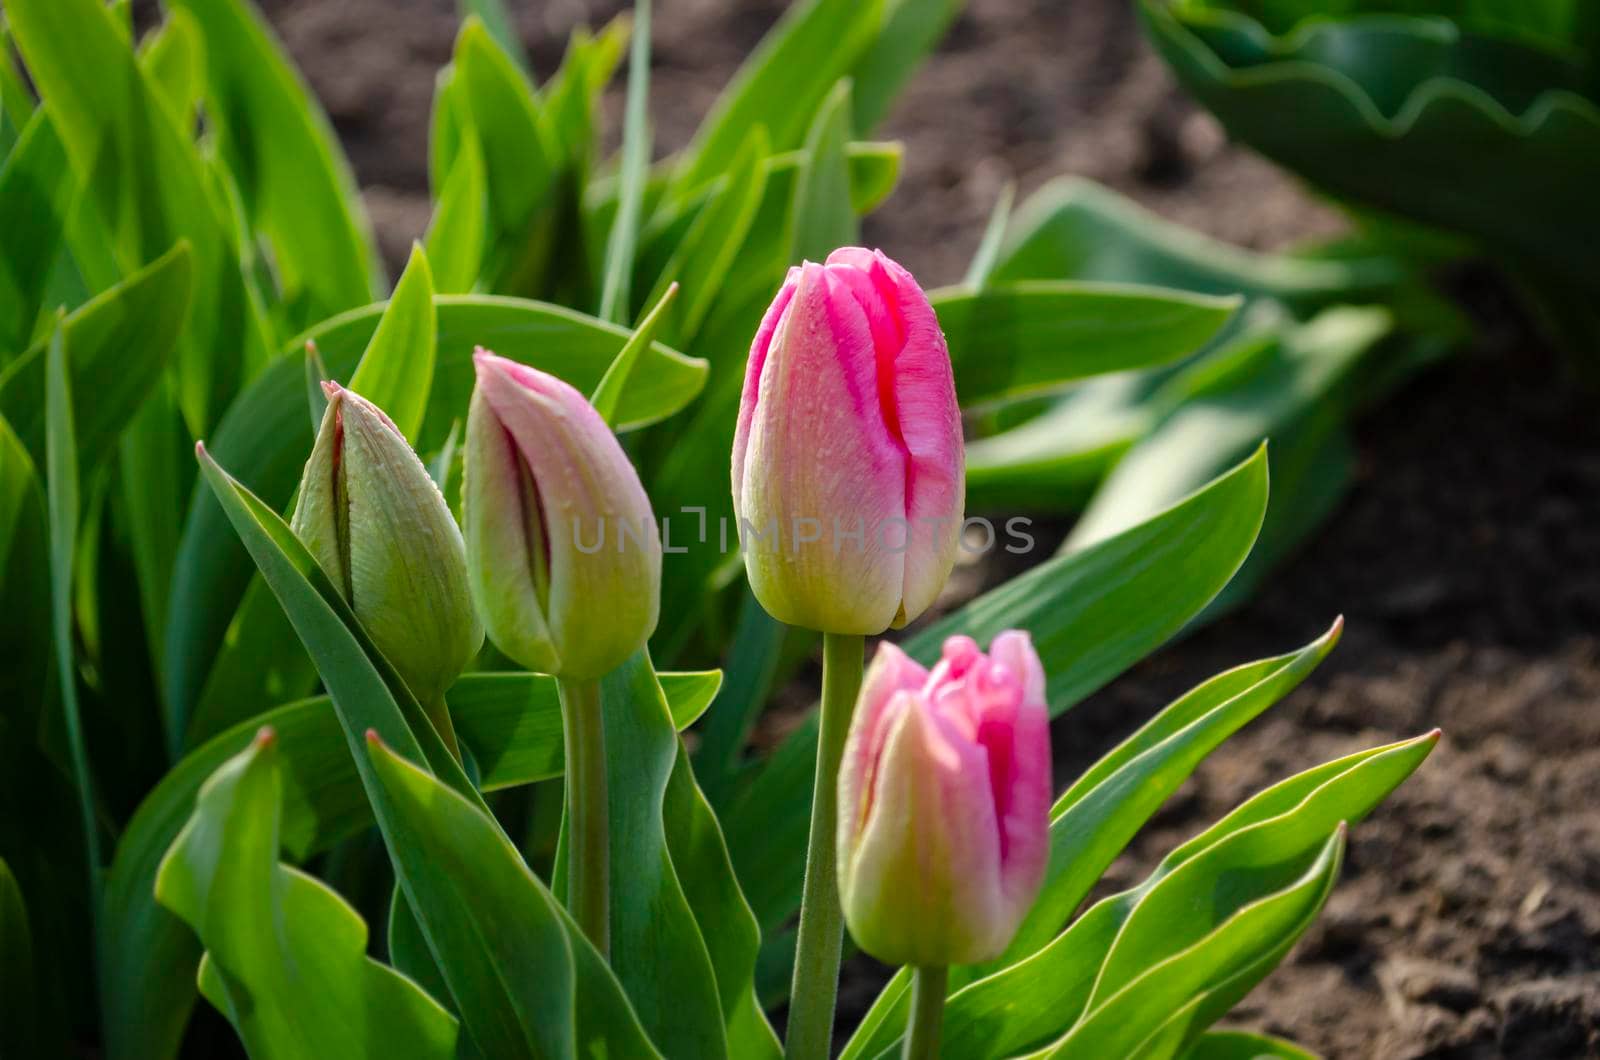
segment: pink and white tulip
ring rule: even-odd
[[[601,677],[644,645],[657,623],[662,549],[650,502],[631,463],[602,417],[580,392],[558,378],[480,349],[474,356],[477,379],[468,414],[463,493],[463,520],[472,595],[492,641],[509,657],[530,669],[581,680]]]
[[[843,247],[822,264],[808,263],[792,270],[764,318],[750,352],[732,457],[732,488],[750,585],[767,612],[784,622],[832,633],[873,634],[905,625],[932,604],[955,562],[964,506],[964,448],[948,348],[928,299],[908,272],[879,251]]]
[[[1010,942],[1038,892],[1047,860],[1051,767],[1043,669],[1026,632],[1008,631],[996,636],[986,657],[970,637],[950,637],[931,672],[888,643],[881,645],[866,675],[848,737],[839,779],[838,857],[841,901],[850,932],[862,949],[887,963],[932,966],[978,962],[999,955]]]

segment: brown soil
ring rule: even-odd
[[[1477,350],[1418,381],[1359,426],[1360,475],[1340,514],[1242,610],[1168,649],[1057,724],[1061,776],[1068,777],[1183,689],[1224,667],[1305,643],[1342,612],[1349,622],[1344,644],[1308,685],[1213,756],[1112,870],[1111,883],[1131,884],[1169,847],[1268,782],[1331,757],[1441,725],[1447,738],[1431,761],[1354,834],[1344,881],[1312,937],[1235,1012],[1231,1022],[1272,1030],[1335,1057],[1600,1057],[1600,636],[1600,430],[1592,406],[1511,326]],[[1214,124],[1185,101],[1139,36],[1129,0],[971,0],[940,53],[924,70],[883,131],[908,143],[906,178],[866,234],[933,284],[959,279],[1000,186],[1014,176],[1024,194],[1053,175],[1077,172],[1106,182],[1167,216],[1244,245],[1269,248],[1338,229],[1338,220],[1262,161],[1227,143]],[[425,128],[435,69],[447,61],[457,19],[450,0],[265,0],[265,8],[331,113],[353,159],[391,263],[427,223]],[[660,145],[681,146],[729,73],[781,9],[777,0],[659,0],[653,108]],[[570,26],[614,14],[619,3],[514,2],[537,69],[553,69]]]

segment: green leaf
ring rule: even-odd
[[[348,384],[350,389],[383,409],[407,439],[415,442],[423,422],[434,376],[437,324],[431,273],[423,247],[414,243],[409,261]]]
[[[1145,284],[1219,296],[1272,297],[1296,307],[1312,307],[1332,301],[1355,299],[1393,285],[1400,277],[1399,266],[1390,259],[1318,260],[1282,255],[1262,255],[1234,247],[1163,219],[1110,189],[1083,178],[1069,177],[1049,181],[1019,207],[990,279],[994,283],[1034,280],[1070,280]]]
[[[1266,510],[1267,466],[1264,449],[1218,480],[1150,521],[1087,550],[1047,562],[989,592],[907,640],[903,647],[925,663],[937,657],[945,637],[960,632],[985,642],[1006,628],[1029,631],[1049,677],[1047,692],[1051,714],[1059,714],[1092,693],[1175,634],[1221,590],[1248,554]],[[772,930],[792,914],[799,901],[817,731],[815,713],[778,748],[723,821],[740,878],[764,929]]]
[[[194,980],[200,952],[189,929],[153,900],[153,886],[159,862],[188,817],[201,784],[224,762],[246,749],[261,726],[272,727],[283,768],[282,844],[293,860],[303,860],[371,827],[373,815],[328,696],[320,696],[282,706],[237,724],[186,755],[144,799],[121,838],[107,881],[105,952],[107,992],[104,1022],[115,1056],[165,1058],[175,1050],[194,997]],[[458,737],[479,765],[484,791],[523,785],[561,776],[563,748],[560,709],[554,678],[524,673],[466,674],[447,694]],[[676,727],[682,730],[700,716],[717,693],[721,678],[714,672],[660,674]]]
[[[34,948],[24,896],[16,879],[5,861],[0,858],[0,991],[7,999],[5,1013],[0,1018],[0,1046],[7,1056],[44,1056],[44,1046],[37,1024],[36,980],[38,975],[34,961]]]
[[[50,540],[51,602],[51,630],[72,774],[78,798],[90,890],[90,916],[98,924],[103,861],[94,782],[87,756],[74,656],[74,562],[78,541],[80,510],[79,466],[64,324],[57,324],[48,348],[45,393],[47,456],[46,491]]]
[[[429,915],[445,911],[438,903],[453,902],[449,948],[430,935],[430,945],[455,995],[464,1022],[480,1051],[492,1056],[563,1057],[574,1053],[643,1057],[657,1055],[602,960],[530,870],[487,812],[387,747],[373,733],[368,741],[372,773],[409,835],[412,865],[397,870],[403,882],[410,880],[409,898],[427,933]],[[481,955],[466,976],[451,958],[469,946]],[[425,877],[431,897],[419,905],[417,877]]]
[[[92,469],[111,455],[116,441],[161,378],[178,340],[190,304],[192,255],[187,244],[179,243],[158,259],[63,318],[60,331],[68,354],[71,389],[75,395],[73,412],[79,456],[86,469]],[[37,456],[43,456],[45,427],[44,403],[50,340],[41,341],[0,371],[0,411]]]
[[[437,201],[425,241],[428,257],[434,268],[436,289],[443,294],[468,293],[477,282],[487,248],[489,221],[488,217],[487,182],[482,151],[470,128],[463,132],[447,175],[437,194]]]
[[[298,327],[371,301],[380,286],[381,267],[354,177],[327,117],[261,15],[244,0],[173,0],[172,8],[190,14],[204,34],[207,83],[207,122],[216,137],[220,154],[236,180],[248,216],[271,244],[280,297],[290,307],[289,318]]]
[[[636,0],[633,7],[634,19],[624,122],[617,209],[607,244],[602,295],[597,315],[600,319],[619,324],[627,324],[631,302],[630,288],[651,150],[651,137],[648,109],[651,44],[651,0]]]
[[[1176,922],[1166,918],[1141,937],[1140,945],[1153,945],[1170,954],[1185,946],[1184,939],[1209,932],[1241,905],[1270,887],[1285,885],[1312,862],[1340,822],[1357,823],[1419,766],[1437,742],[1438,732],[1358,753],[1308,770],[1259,793],[1204,832],[1173,850],[1141,886],[1098,902],[1042,950],[1031,957],[959,990],[947,1003],[947,1058],[999,1058],[1062,1033],[1083,1015],[1107,954],[1135,911],[1158,887],[1173,887],[1160,901],[1181,905],[1178,896],[1188,895],[1189,916]],[[1218,902],[1197,902],[1194,896],[1232,879],[1236,885],[1216,891]],[[1271,871],[1242,871],[1246,864],[1268,865]],[[852,1048],[845,1056],[871,1055]]]
[[[852,89],[848,81],[841,81],[833,87],[818,109],[803,146],[803,161],[797,175],[790,224],[790,261],[807,260],[823,261],[835,248],[859,243],[859,229],[849,194],[850,181],[845,152],[851,136],[849,107]]]
[[[463,21],[473,17],[482,22],[499,47],[512,57],[525,69],[531,70],[531,66],[504,0],[457,0]]]
[[[855,83],[854,124],[859,131],[870,132],[887,113],[895,97],[938,43],[963,7],[966,0],[893,0],[887,6],[883,24],[874,41],[859,58],[851,73]]]
[[[1503,260],[1593,290],[1591,249],[1600,226],[1591,191],[1600,180],[1600,106],[1578,92],[1567,67],[1522,45],[1488,41],[1437,19],[1385,19],[1346,24],[1330,19],[1278,39],[1253,19],[1204,7],[1146,0],[1139,10],[1154,45],[1185,87],[1223,122],[1230,135],[1342,199],[1468,236]],[[1286,112],[1298,116],[1292,124],[1280,120]]]
[[[1015,181],[1007,181],[997,198],[978,248],[975,252],[962,286],[976,290],[985,288],[997,262],[1010,220],[1015,194]]]
[[[468,400],[473,382],[471,351],[479,342],[562,378],[590,393],[630,336],[626,331],[560,307],[514,299],[483,296],[435,297],[438,331],[435,373],[418,448],[426,452],[441,443]],[[166,630],[165,700],[183,732],[250,578],[239,543],[226,532],[223,512],[203,489],[190,502],[171,586],[173,606]],[[293,356],[276,359],[240,396],[220,426],[211,446],[249,488],[280,506],[287,504],[314,440],[305,416],[303,368]],[[617,405],[620,429],[632,429],[671,414],[696,396],[706,374],[706,365],[655,343],[642,355]],[[335,318],[290,345],[298,351],[308,338],[315,341],[331,375],[348,379],[379,325],[384,306],[378,305]]]
[[[234,1025],[250,1054],[259,1056],[328,1055],[377,1058],[403,1056],[450,1058],[456,1053],[457,1021],[411,980],[366,956],[367,926],[354,909],[322,882],[278,862],[282,769],[271,729],[263,729],[252,745],[218,769],[202,787],[194,813],[163,859],[155,884],[156,899],[190,924],[207,948],[198,976],[201,990]]]
[[[651,346],[664,315],[672,304],[678,289],[676,283],[667,287],[660,298],[634,331],[608,368],[591,396],[591,403],[609,425],[614,423],[617,406],[641,355]]]
[[[1251,986],[1280,959],[1313,921],[1331,891],[1342,862],[1346,829],[1341,824],[1300,878],[1270,894],[1254,899],[1257,888],[1246,886],[1252,898],[1208,934],[1182,951],[1159,950],[1170,957],[1134,967],[1138,974],[1126,979],[1111,976],[1117,957],[1143,929],[1159,932],[1163,927],[1195,922],[1184,918],[1179,910],[1161,907],[1161,898],[1193,903],[1200,894],[1178,889],[1175,881],[1158,888],[1132,913],[1102,970],[1095,997],[1107,997],[1041,1056],[1120,1055],[1142,1051],[1150,1037],[1161,1033],[1164,1044],[1173,1045],[1168,1028],[1173,1011],[1198,1030],[1209,1023],[1206,1001],[1212,1000],[1198,991],[1219,990],[1242,996],[1238,980],[1248,978]],[[1242,875],[1259,866],[1241,857],[1229,870]],[[1158,910],[1141,921],[1145,910]],[[1231,895],[1223,901],[1239,901]]]
[[[677,180],[678,194],[690,193],[725,172],[754,127],[764,126],[776,151],[787,151],[799,147],[827,93],[852,66],[877,34],[883,18],[884,0],[806,0],[791,7],[740,68],[699,129]]]
[[[6,13],[34,82],[50,103],[49,111],[73,169],[109,235],[118,270],[126,276],[187,239],[192,254],[196,293],[191,302],[177,357],[178,403],[192,433],[204,434],[240,383],[246,362],[264,356],[270,343],[248,306],[246,289],[225,218],[217,211],[206,168],[193,144],[183,137],[140,68],[112,13],[97,0],[10,0]]]
[[[186,10],[172,10],[159,27],[146,36],[139,48],[139,61],[153,88],[166,105],[173,120],[181,127],[190,127],[195,120],[204,91],[205,70],[204,39],[199,25]]]
[[[66,213],[74,189],[64,150],[47,113],[40,111],[27,120],[14,147],[0,165],[0,229],[8,233],[0,245],[0,369],[30,344],[45,294],[53,260],[62,241]]]
[[[718,296],[761,204],[766,187],[768,145],[764,128],[758,125],[736,155],[727,174],[710,186],[710,194],[658,273],[647,304],[657,304],[675,282],[686,290],[682,301],[670,312],[663,338],[681,344],[693,339]]]
[[[1183,1055],[1183,1060],[1317,1060],[1315,1055],[1285,1040],[1268,1035],[1243,1031],[1208,1031],[1200,1036]]]
[[[1080,283],[1022,282],[981,288],[945,288],[929,295],[951,349],[957,392],[964,408],[1042,392],[1086,376],[1139,369],[1170,363],[1204,346],[1225,325],[1241,303],[1237,297],[1218,297],[1144,288]]]

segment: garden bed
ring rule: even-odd
[[[1304,644],[1342,612],[1348,623],[1343,645],[1303,689],[1213,755],[1107,877],[1117,887],[1137,881],[1161,853],[1265,783],[1328,758],[1440,725],[1447,735],[1438,753],[1354,834],[1343,882],[1305,944],[1236,1011],[1234,1021],[1274,1031],[1333,1056],[1573,1056],[1600,1055],[1600,672],[1600,420],[1488,285],[1468,283],[1470,308],[1491,323],[1481,347],[1419,379],[1357,425],[1359,476],[1340,512],[1245,607],[1159,655],[1056,723],[1061,783],[1177,693],[1223,667]],[[1265,162],[1227,144],[1215,125],[1186,102],[1140,37],[1129,0],[972,0],[938,55],[903,98],[884,132],[907,142],[905,178],[865,233],[932,284],[959,280],[999,189],[1014,174],[1024,194],[1055,174],[1075,173],[1101,180],[1171,218],[1249,247],[1278,247],[1337,229],[1338,220]],[[458,19],[453,0],[266,0],[264,6],[330,113],[357,169],[393,274],[429,217],[424,147],[434,70],[447,62]],[[772,0],[666,0],[656,30],[655,119],[659,147],[681,146],[729,73],[783,6]],[[551,70],[573,22],[610,16],[620,5],[548,0],[517,5],[536,67]],[[857,963],[845,985],[842,1015],[847,1025],[872,997],[873,969]]]

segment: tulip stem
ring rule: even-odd
[[[918,966],[914,968],[910,1022],[903,1046],[902,1060],[938,1060],[943,1016],[948,980],[948,966],[932,966]]]
[[[843,920],[838,889],[836,833],[838,775],[851,719],[863,677],[864,639],[861,635],[824,634],[821,718],[808,848],[787,1032],[786,1057],[790,1060],[824,1060],[830,1053],[843,933]]]
[[[568,871],[567,906],[583,932],[604,957],[609,955],[609,817],[603,717],[599,681],[560,679],[558,685],[563,716],[568,834]]]

